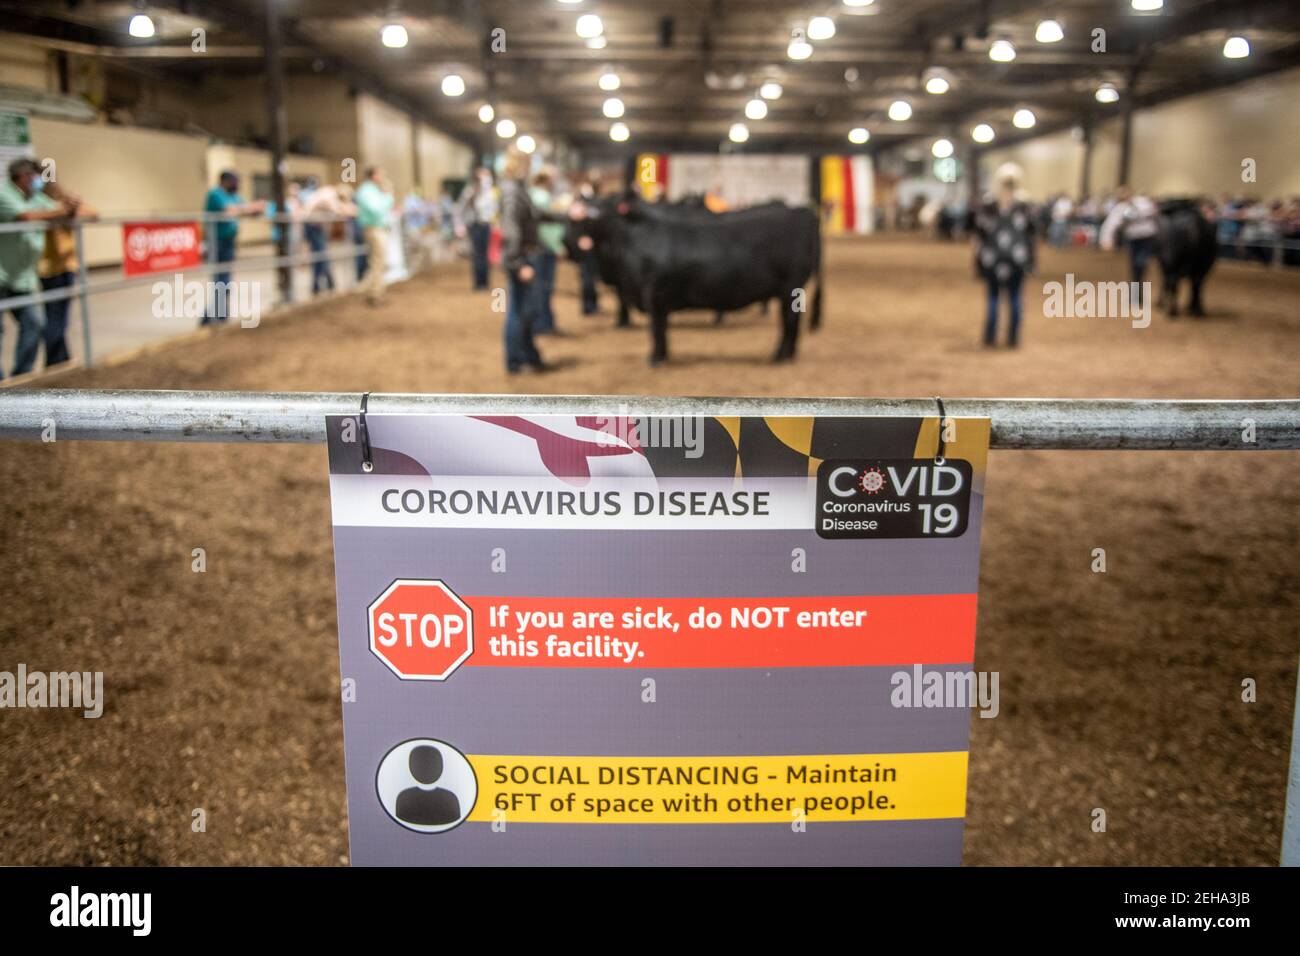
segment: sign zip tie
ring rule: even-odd
[[[367,420],[368,397],[371,393],[367,391],[362,394],[360,406],[359,421],[363,456],[361,466],[363,472],[370,473],[374,470]]]
[[[938,439],[935,460],[936,464],[944,464],[944,459],[945,444],[944,437],[944,424],[947,416],[944,404],[942,398],[936,395],[935,400],[937,404],[939,414],[938,425]]]

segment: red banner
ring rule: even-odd
[[[201,264],[201,231],[197,222],[128,222],[123,225],[123,269],[126,276],[133,276],[165,271],[180,271]]]

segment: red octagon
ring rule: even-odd
[[[388,586],[368,608],[368,641],[371,651],[400,679],[443,681],[473,654],[473,623],[471,610],[443,581],[398,579]]]

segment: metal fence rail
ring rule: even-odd
[[[39,439],[48,422],[55,422],[58,439],[218,442],[271,442],[324,443],[326,415],[358,413],[362,394],[346,392],[259,392],[46,389],[0,390],[0,438]],[[951,417],[989,417],[992,428],[991,445],[994,449],[1269,450],[1300,448],[1300,400],[980,399],[943,398],[944,411]],[[854,415],[935,416],[939,406],[934,398],[895,399],[847,398],[692,398],[487,394],[374,394],[368,399],[369,414],[453,413],[497,414],[805,416]]]

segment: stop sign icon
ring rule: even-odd
[[[388,586],[368,608],[368,636],[370,650],[400,679],[443,681],[473,653],[473,626],[471,609],[441,580],[398,579]]]

